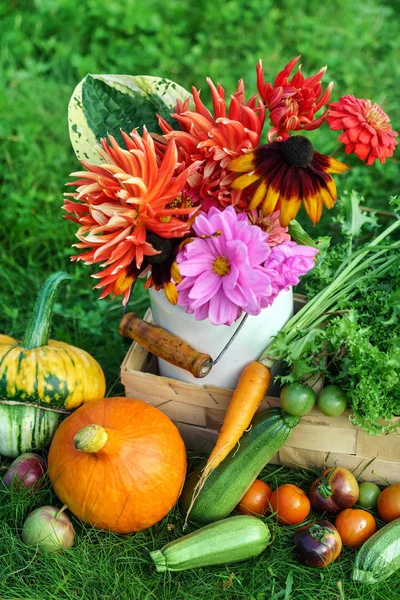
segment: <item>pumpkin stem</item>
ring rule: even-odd
[[[99,451],[104,447],[108,440],[108,436],[106,430],[100,425],[93,424],[82,427],[74,437],[74,446],[76,450],[91,453],[95,453]]]
[[[61,272],[56,272],[49,276],[46,280],[40,292],[35,305],[34,310],[23,340],[23,347],[27,349],[31,349],[46,345],[48,343],[49,333],[54,304],[59,285],[63,281],[71,278],[67,273]]]

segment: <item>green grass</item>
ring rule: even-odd
[[[351,574],[355,553],[353,549],[344,549],[337,562],[322,570],[302,567],[294,558],[292,539],[295,528],[278,525],[272,515],[264,520],[272,530],[272,544],[258,557],[246,562],[174,573],[157,574],[148,552],[158,548],[182,535],[183,518],[177,507],[160,523],[146,531],[124,536],[119,536],[84,526],[72,517],[77,534],[73,548],[62,554],[44,554],[24,545],[19,538],[24,519],[31,510],[41,505],[58,503],[48,488],[36,495],[0,490],[0,537],[2,546],[0,562],[0,600],[73,600],[117,600],[171,599],[216,600],[221,598],[251,600],[394,600],[400,597],[400,578],[395,575],[378,586],[364,586],[351,581]],[[306,490],[315,476],[314,472],[294,471],[275,466],[267,466],[261,477],[273,487],[291,481]],[[190,531],[196,528],[190,523]]]
[[[306,76],[328,63],[326,81],[335,80],[333,100],[348,92],[381,103],[392,119],[394,129],[400,129],[400,111],[398,96],[400,34],[396,0],[337,0],[334,4],[317,0],[242,0],[183,2],[179,0],[84,0],[18,0],[0,3],[0,331],[22,338],[36,294],[45,277],[56,270],[65,270],[73,276],[60,293],[53,321],[52,337],[80,346],[96,357],[106,373],[109,395],[123,393],[118,370],[130,344],[117,333],[122,310],[119,300],[98,301],[98,292],[92,291],[91,267],[69,262],[76,226],[62,219],[62,195],[69,173],[79,168],[68,139],[66,109],[74,87],[87,72],[141,74],[170,77],[189,89],[191,85],[202,88],[202,97],[210,100],[205,81],[206,74],[223,84],[231,94],[239,78],[244,77],[248,95],[255,93],[255,63],[263,57],[266,76],[272,78],[294,56],[301,54]],[[169,576],[156,575],[148,558],[148,552],[179,534],[182,522],[177,512],[150,531],[124,538],[80,528],[75,549],[61,556],[37,556],[19,540],[19,531],[28,509],[53,500],[51,493],[25,499],[2,492],[0,524],[0,599],[40,600],[70,598],[88,599],[105,598],[228,598],[302,600],[363,600],[371,597],[393,599],[400,597],[399,582],[395,577],[374,592],[352,585],[349,576],[354,552],[346,552],[339,564],[320,573],[301,568],[290,556],[291,531],[273,526],[274,542],[264,555],[250,563]],[[367,168],[354,157],[345,158],[352,171],[337,178],[339,191],[354,188],[365,197],[366,205],[386,209],[389,197],[398,192],[398,154],[386,164]],[[344,158],[342,150],[337,147],[334,134],[312,134],[316,149]],[[147,305],[147,293],[138,289],[128,309],[143,313]],[[277,473],[277,481],[291,480],[305,483],[305,475],[282,470]],[[328,215],[319,229],[307,227],[311,235],[330,230]],[[274,466],[264,473],[273,482]]]

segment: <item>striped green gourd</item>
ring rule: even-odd
[[[57,427],[61,415],[85,402],[102,398],[105,392],[105,379],[102,369],[95,359],[86,352],[69,344],[48,339],[53,308],[59,284],[70,277],[62,271],[51,275],[45,282],[40,292],[22,343],[6,335],[0,335],[0,454],[11,457],[15,457],[24,452],[48,446]]]
[[[202,523],[210,523],[224,518],[231,513],[264,467],[274,455],[286,442],[291,434],[293,428],[299,423],[300,419],[283,412],[280,408],[272,408],[259,414],[253,419],[251,427],[243,434],[238,445],[228,455],[211,473],[206,480],[190,510],[190,519]],[[183,509],[187,512],[192,502],[193,492],[202,468],[198,468],[189,478],[186,484],[181,498]]]
[[[400,517],[385,526],[369,538],[364,544],[358,552],[356,558],[352,576],[353,580],[365,583],[372,584],[383,582],[400,568]]]
[[[158,572],[173,571],[178,571],[207,566],[231,563],[247,560],[256,556],[263,552],[270,542],[270,533],[267,525],[257,518],[250,516],[237,516],[221,520],[203,527],[168,544],[161,549],[150,553]]]

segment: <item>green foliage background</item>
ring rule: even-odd
[[[67,104],[75,86],[88,72],[165,76],[188,88],[192,85],[202,89],[202,97],[210,99],[204,77],[208,76],[225,86],[228,94],[233,92],[238,79],[243,77],[249,95],[256,92],[255,65],[262,58],[267,79],[272,79],[294,55],[302,54],[303,72],[308,76],[327,63],[329,68],[324,80],[335,82],[333,100],[348,92],[378,102],[390,116],[395,129],[400,129],[398,82],[400,78],[400,29],[397,0],[337,0],[333,3],[316,0],[239,0],[214,1],[155,0],[4,0],[0,5],[0,330],[20,338],[23,334],[36,293],[47,274],[60,269],[68,271],[74,278],[60,295],[56,308],[52,336],[89,350],[99,361],[106,373],[110,393],[123,392],[119,382],[119,368],[130,342],[121,338],[117,330],[122,308],[119,300],[98,301],[98,292],[92,291],[91,267],[69,263],[76,227],[62,218],[62,193],[68,174],[79,167],[69,143],[67,127]],[[398,153],[385,164],[367,168],[354,157],[344,159],[352,168],[350,172],[337,178],[339,190],[355,188],[365,197],[365,203],[377,208],[386,208],[390,197],[399,191]],[[317,150],[345,158],[333,132],[311,134]],[[216,596],[267,598],[269,592],[254,595],[239,586],[233,592],[217,590]],[[130,307],[142,314],[147,304],[146,294],[140,292]],[[306,227],[311,235],[329,227],[330,214],[319,228]],[[321,579],[304,596],[317,599]],[[339,598],[338,591],[333,589],[324,593],[324,598]],[[290,597],[284,592],[273,597]]]

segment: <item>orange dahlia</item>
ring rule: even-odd
[[[389,117],[378,104],[372,104],[370,100],[358,99],[351,95],[345,95],[338,102],[334,102],[329,105],[329,112],[325,118],[332,130],[344,130],[337,139],[345,144],[345,150],[346,154],[354,153],[368,165],[372,165],[377,158],[382,163],[392,156],[397,143],[396,137],[398,133],[391,128]]]
[[[243,80],[239,80],[236,93],[232,96],[228,108],[225,98],[225,91],[221,85],[215,86],[208,77],[207,82],[211,90],[214,115],[204,105],[197,90],[192,88],[195,110],[188,110],[189,101],[179,104],[176,112],[172,115],[179,123],[181,131],[173,130],[165,120],[159,118],[160,126],[167,139],[174,139],[180,150],[186,156],[186,164],[195,161],[201,161],[201,167],[188,178],[186,192],[195,203],[201,203],[203,209],[207,209],[212,205],[240,204],[242,192],[238,190],[232,192],[230,185],[235,177],[227,168],[231,159],[239,156],[256,147],[260,140],[265,118],[265,107],[255,94],[246,103]]]
[[[296,74],[289,80],[292,70],[301,57],[297,56],[288,63],[275,79],[274,84],[265,82],[261,59],[256,67],[257,75],[257,85],[259,94],[264,101],[270,114],[270,123],[273,127],[269,131],[268,137],[269,141],[276,136],[281,139],[288,138],[290,130],[312,130],[317,128],[323,123],[326,111],[317,120],[314,115],[329,101],[333,85],[331,81],[326,90],[322,92],[321,80],[327,68],[326,66],[322,68],[315,74],[307,78],[302,74],[300,65]]]
[[[290,137],[283,141],[276,141],[260,146],[244,155],[231,161],[229,168],[236,173],[242,173],[232,184],[232,188],[243,189],[251,187],[253,195],[247,210],[252,210],[261,205],[261,212],[266,215],[273,213],[278,207],[280,211],[280,225],[285,227],[295,218],[302,204],[314,224],[320,220],[324,204],[329,209],[333,207],[337,197],[336,186],[330,173],[340,173],[348,169],[346,165],[331,157],[315,152],[309,138],[300,135]]]
[[[180,164],[176,144],[171,139],[162,158],[157,157],[152,139],[144,126],[143,138],[135,131],[128,135],[121,131],[127,149],[121,148],[111,135],[108,141],[102,139],[100,153],[105,162],[99,166],[81,162],[87,170],[71,174],[79,179],[66,185],[77,186],[76,192],[68,194],[63,207],[70,215],[65,217],[80,225],[76,235],[80,241],[73,246],[87,250],[71,258],[75,261],[82,260],[87,264],[101,263],[102,271],[91,276],[101,280],[94,288],[104,288],[100,297],[123,295],[123,305],[128,302],[132,286],[139,274],[144,272],[152,262],[160,262],[159,254],[167,256],[171,239],[183,237],[190,229],[191,223],[187,216],[194,207],[176,207],[176,200],[185,184],[186,180],[199,166],[195,163],[176,174]]]

